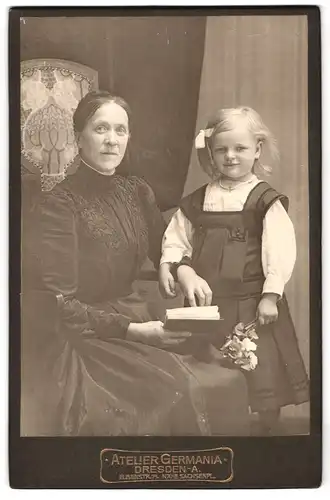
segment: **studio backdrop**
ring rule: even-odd
[[[103,18],[99,17],[61,18],[29,18],[21,21],[21,61],[39,58],[65,59],[85,65],[97,71],[99,88],[109,90],[126,98],[132,110],[132,136],[130,168],[134,174],[144,177],[154,189],[160,208],[164,211],[176,207],[181,198],[207,181],[197,162],[193,144],[195,134],[206,125],[207,116],[217,108],[245,105],[253,107],[258,111],[277,139],[281,156],[279,163],[268,180],[277,189],[289,196],[290,202],[289,212],[296,229],[298,253],[296,266],[291,280],[287,287],[287,293],[305,363],[309,365],[309,256],[308,167],[308,145],[307,18],[303,16],[232,16],[218,17],[175,17]],[[295,411],[306,411],[298,407]]]

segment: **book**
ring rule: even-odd
[[[167,309],[165,317],[164,328],[171,331],[188,331],[194,334],[202,334],[215,333],[219,328],[219,323],[221,319],[218,306],[207,306],[203,307],[190,307]]]

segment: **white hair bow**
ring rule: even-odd
[[[205,148],[205,137],[210,138],[213,132],[213,129],[202,129],[198,134],[195,139],[195,148],[197,149],[201,149]]]

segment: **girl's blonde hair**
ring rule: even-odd
[[[234,108],[229,108],[217,110],[217,112],[209,118],[205,130],[200,131],[203,137],[203,144],[198,146],[196,137],[196,145],[199,162],[204,171],[212,178],[216,175],[212,152],[212,148],[214,137],[219,133],[231,130],[239,123],[243,120],[245,120],[248,128],[257,141],[268,148],[272,160],[278,161],[279,157],[279,153],[276,140],[260,116],[254,109],[244,106]],[[258,159],[257,164],[265,173],[270,174],[272,167],[263,165]],[[255,163],[254,170],[257,165]]]

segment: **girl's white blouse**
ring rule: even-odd
[[[262,265],[265,278],[263,293],[275,293],[282,297],[285,284],[289,281],[295,264],[296,256],[296,244],[294,228],[290,218],[280,201],[276,201],[267,212],[263,222],[262,245]],[[185,256],[192,257],[192,240],[194,230],[191,223],[179,208],[172,218],[163,237],[161,262],[177,263]],[[209,183],[206,189],[203,210],[208,211],[241,211],[249,193],[261,180],[254,176],[248,181],[241,183],[231,190],[225,189],[217,181]]]

